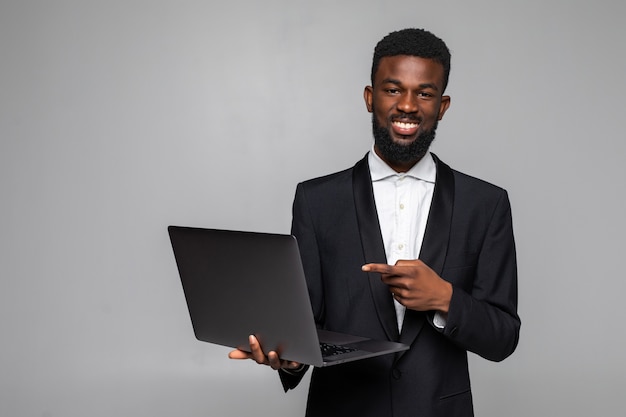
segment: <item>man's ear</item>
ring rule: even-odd
[[[449,96],[442,96],[441,101],[439,108],[438,120],[442,120],[443,116],[450,106],[451,102],[451,97]]]
[[[373,87],[371,86],[366,86],[364,90],[364,98],[365,102],[368,112],[372,113],[373,111],[372,103],[373,97]]]

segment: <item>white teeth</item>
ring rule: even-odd
[[[405,129],[414,128],[418,126],[418,124],[416,123],[395,122],[394,122],[394,124],[401,128]]]

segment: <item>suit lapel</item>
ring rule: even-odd
[[[441,276],[447,252],[450,235],[452,214],[454,202],[454,177],[451,168],[442,162],[433,154],[437,167],[436,179],[434,192],[424,237],[421,248],[419,258]],[[406,310],[400,342],[410,345],[415,340],[425,321],[425,313],[410,310]]]
[[[436,182],[424,238],[420,253],[420,259],[441,276],[446,256],[451,227],[451,221],[454,202],[454,177],[451,168],[433,154],[437,167]],[[386,257],[376,209],[368,163],[367,156],[356,164],[353,170],[353,189],[356,212],[363,250],[366,263],[386,263]],[[425,313],[407,309],[405,316],[401,336],[398,332],[394,306],[387,287],[380,279],[379,274],[369,273],[369,279],[374,301],[380,321],[389,339],[399,341],[406,344],[412,344],[425,323]],[[398,359],[403,355],[399,354]]]
[[[436,182],[432,201],[424,237],[420,253],[420,259],[441,276],[447,252],[450,235],[454,202],[454,191],[455,187],[452,169],[433,154],[437,167]]]
[[[386,263],[386,256],[375,204],[370,173],[366,155],[363,159],[356,164],[353,170],[353,192],[359,230],[364,256],[366,263]],[[374,302],[380,322],[390,340],[398,340],[399,334],[397,327],[395,312],[392,299],[386,285],[382,283],[378,273],[368,273],[369,280]]]

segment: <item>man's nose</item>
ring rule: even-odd
[[[418,109],[417,98],[414,94],[406,93],[401,96],[399,101],[397,105],[397,109],[405,113],[415,113]]]

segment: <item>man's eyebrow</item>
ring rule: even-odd
[[[386,78],[381,81],[381,84],[393,84],[399,86],[403,85],[401,84],[403,83],[399,80],[391,78]],[[419,88],[422,89],[427,89],[429,88],[434,90],[437,91],[439,90],[438,86],[434,83],[421,83],[423,84],[419,84]]]
[[[401,85],[402,84],[400,80],[395,79],[391,78],[386,78],[381,81],[381,84],[385,84],[389,83],[397,85]]]

